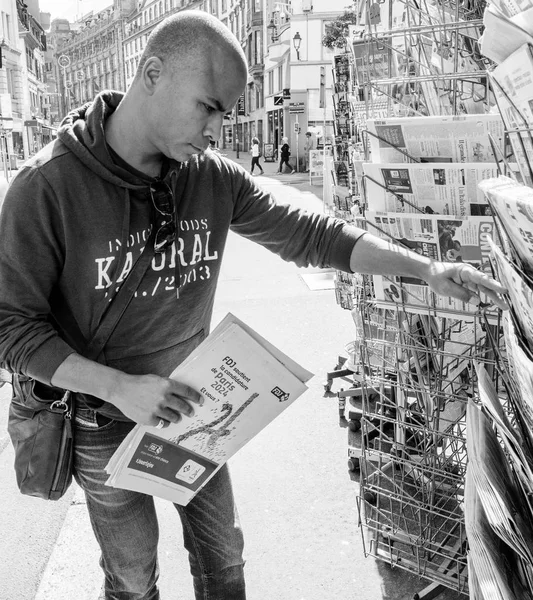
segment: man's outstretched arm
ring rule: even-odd
[[[480,293],[485,293],[495,305],[503,309],[509,308],[501,296],[507,291],[502,285],[485,274],[466,263],[448,262],[438,262],[398,245],[393,244],[367,233],[357,240],[353,248],[350,260],[350,268],[355,272],[366,274],[406,276],[414,277],[426,281],[434,292],[440,295],[453,297],[463,301],[478,304]]]

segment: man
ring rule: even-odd
[[[309,172],[310,158],[310,153],[314,148],[314,142],[312,134],[309,130],[306,134],[306,138],[304,147],[305,161],[305,172]]]
[[[438,292],[470,300],[483,289],[498,303],[502,286],[465,265],[437,263],[395,247],[339,221],[276,204],[240,166],[205,149],[220,136],[224,115],[234,107],[247,82],[247,64],[239,43],[217,19],[198,11],[178,13],[162,22],[151,34],[128,93],[102,92],[93,103],[69,115],[55,140],[28,163],[12,183],[0,219],[0,362],[12,372],[24,374],[42,382],[77,392],[78,406],[75,422],[75,478],[84,490],[93,528],[101,548],[107,600],[157,599],[157,555],[158,527],[152,497],[105,486],[105,466],[134,423],[156,426],[184,418],[201,409],[201,394],[167,376],[202,340],[209,330],[214,294],[227,234],[230,228],[300,265],[331,266],[349,271],[405,274],[425,279]],[[242,534],[235,509],[228,470],[224,467],[186,507],[177,507],[182,523],[197,600],[240,600],[245,598]],[[70,311],[85,340],[94,331],[106,306],[140,255],[152,228],[158,231],[151,266],[97,363],[80,356],[57,332],[56,321],[68,335],[64,317]]]

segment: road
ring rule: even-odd
[[[346,344],[353,339],[354,329],[351,314],[337,306],[332,288],[332,272],[298,268],[279,259],[261,247],[230,234],[215,307],[214,325],[230,310],[314,374],[307,392],[229,462],[246,539],[246,569],[248,597],[255,600],[408,600],[428,582],[365,556],[358,522],[356,477],[347,471],[347,429],[339,426],[336,397],[323,391],[326,372],[333,369]],[[102,577],[98,565],[98,552],[90,528],[81,492],[75,485],[60,502],[48,502],[21,496],[16,488],[12,466],[13,454],[5,433],[10,385],[0,388],[0,509],[2,532],[0,539],[0,600],[98,600],[101,596]],[[187,559],[181,545],[180,522],[172,506],[160,500],[157,504],[161,525],[161,596],[163,600],[194,600]],[[276,165],[264,164],[267,175],[257,180],[278,197],[313,210],[321,210],[320,189],[309,186],[302,175],[273,177]],[[463,597],[450,592],[439,598],[450,600]]]

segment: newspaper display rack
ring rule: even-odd
[[[351,374],[352,388],[338,392],[339,410],[361,443],[349,446],[349,469],[360,471],[359,515],[365,553],[431,581],[414,599],[429,600],[450,588],[475,600],[533,598],[533,488],[533,374],[533,346],[524,348],[524,331],[533,331],[533,272],[517,257],[525,246],[533,256],[533,189],[527,204],[518,202],[515,221],[523,242],[513,245],[507,224],[498,219],[497,203],[481,182],[490,181],[493,187],[509,185],[501,176],[506,175],[526,186],[533,182],[533,91],[523,84],[533,76],[514,82],[504,68],[497,70],[491,52],[481,53],[497,35],[482,26],[497,6],[515,16],[532,7],[528,0],[490,3],[430,0],[375,3],[363,0],[357,4],[359,23],[351,28],[346,50],[334,63],[334,100],[337,122],[332,173],[335,214],[393,242],[439,260],[462,260],[503,278],[503,268],[513,287],[524,292],[510,297],[512,319],[483,303],[478,307],[441,303],[420,280],[336,274],[337,304],[353,313],[356,338],[345,347],[349,358],[337,373],[340,378]],[[472,447],[472,438],[481,442],[492,462]],[[519,50],[532,65],[532,47]],[[504,460],[506,467],[495,475],[490,468]],[[514,272],[501,257],[513,258]],[[328,392],[335,373],[328,373]]]

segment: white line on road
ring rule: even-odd
[[[73,600],[98,600],[103,580],[103,574],[99,566],[99,560],[100,552],[91,527],[83,492],[78,486],[62,528],[38,589],[35,600]]]

